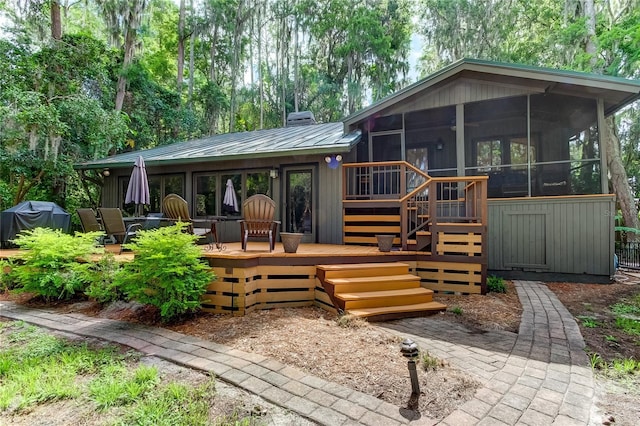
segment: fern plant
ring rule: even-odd
[[[183,314],[196,311],[201,305],[201,298],[210,282],[216,279],[215,275],[201,259],[202,251],[195,243],[199,237],[183,232],[187,224],[177,223],[176,225],[145,231],[140,231],[135,241],[124,246],[134,252],[134,260],[125,264],[115,277],[116,284],[128,298],[144,304],[149,304],[159,307],[162,321],[168,321]]]
[[[68,298],[82,292],[91,280],[91,255],[103,253],[103,249],[96,246],[96,242],[99,232],[77,233],[73,236],[65,233],[60,230],[53,230],[46,228],[34,228],[36,229],[23,231],[14,241],[21,249],[25,250],[21,263],[14,266],[14,275],[19,291],[36,293],[48,300],[54,298]]]

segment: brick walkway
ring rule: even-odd
[[[482,424],[491,425],[584,425],[589,424],[594,394],[593,379],[578,326],[565,308],[547,287],[537,282],[515,282],[524,310],[519,334],[500,332],[473,333],[463,327],[431,318],[410,319],[378,324],[390,331],[415,340],[421,348],[478,378],[485,385],[477,391],[475,398],[460,407],[439,424],[453,426]],[[89,317],[79,314],[59,314],[39,309],[31,309],[9,302],[0,302],[0,316],[78,335],[97,338],[127,345],[145,354],[152,355],[186,366],[213,373],[222,380],[256,394],[269,401],[323,425],[347,425],[356,424],[390,426],[403,424],[420,425],[436,424],[434,420],[338,384],[333,383],[257,354],[240,351],[223,345],[167,330],[119,321]]]

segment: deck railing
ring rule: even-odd
[[[343,203],[350,208],[360,208],[372,211],[381,208],[395,207],[399,209],[400,221],[400,236],[403,249],[407,248],[409,241],[415,241],[417,234],[427,232],[432,224],[443,223],[473,223],[486,224],[487,212],[486,200],[487,176],[439,177],[431,177],[425,172],[406,162],[395,161],[391,162],[356,163],[343,164]]]

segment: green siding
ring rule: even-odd
[[[612,276],[614,272],[613,265],[614,243],[614,218],[615,200],[612,196],[587,196],[546,198],[523,198],[488,201],[488,268],[492,270],[516,270]]]

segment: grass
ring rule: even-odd
[[[577,318],[581,320],[583,326],[587,328],[595,328],[599,326],[600,325],[596,320],[594,317],[588,316],[578,316]]]
[[[170,381],[163,381],[157,368],[138,364],[138,356],[130,352],[123,353],[113,346],[94,348],[84,343],[73,343],[46,333],[38,328],[19,322],[0,323],[0,415],[14,416],[29,412],[37,406],[57,400],[73,400],[79,405],[90,404],[95,410],[95,416],[113,419],[113,425],[211,425],[210,411],[215,393],[215,382],[212,378],[197,386]],[[235,418],[233,424],[252,424],[251,418]]]
[[[433,356],[427,351],[420,351],[420,359],[423,370],[427,371],[431,370],[435,370],[440,367],[444,366],[444,362],[437,358]]]
[[[462,315],[463,313],[463,309],[459,306],[452,306],[450,310],[453,314],[458,315]]]

